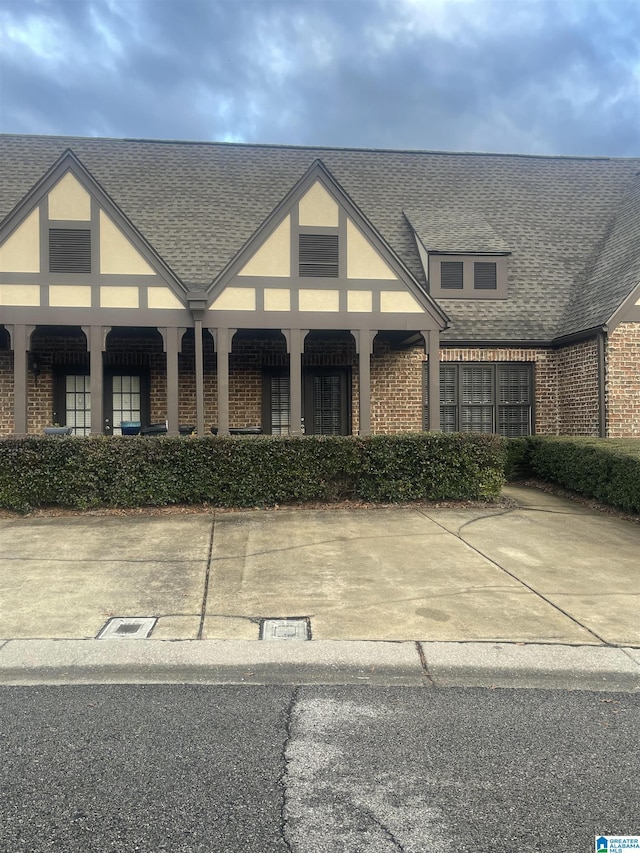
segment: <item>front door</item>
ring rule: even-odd
[[[303,406],[305,433],[316,435],[349,435],[351,431],[350,414],[350,376],[348,368],[306,368],[304,372],[303,387]]]
[[[104,433],[110,435],[121,435],[121,422],[126,421],[140,422],[143,427],[149,424],[149,405],[148,376],[140,372],[110,373],[105,374],[104,391]]]
[[[107,372],[104,377],[104,433],[108,435],[121,435],[121,421],[138,421],[145,427],[149,422],[149,377],[145,372],[137,372],[117,373]],[[88,436],[91,432],[91,402],[90,379],[88,372],[78,372],[72,373],[60,372],[55,375],[53,420],[57,424],[72,427],[73,434],[80,436]]]
[[[72,434],[79,436],[89,436],[91,431],[91,405],[90,378],[87,372],[79,373],[56,373],[54,380],[54,400],[53,423],[62,426],[72,427]]]

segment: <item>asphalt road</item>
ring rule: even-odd
[[[636,834],[640,832],[640,797],[638,749],[640,699],[639,695],[561,691],[403,688],[85,685],[50,687],[5,687],[0,689],[0,850],[4,853],[91,853],[128,852],[215,853],[464,853],[592,852],[595,834]]]

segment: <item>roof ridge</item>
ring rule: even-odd
[[[285,143],[248,142],[205,140],[162,139],[139,137],[121,137],[10,133],[2,132],[0,138],[64,140],[76,140],[84,142],[125,142],[149,145],[168,145],[268,149],[372,153],[406,155],[420,155],[466,157],[480,157],[548,160],[609,161],[640,161],[640,157],[631,157],[600,155],[540,154],[512,152],[472,151],[461,151],[434,149],[368,147],[356,146],[340,146]]]

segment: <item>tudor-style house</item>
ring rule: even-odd
[[[269,434],[370,434],[430,430],[493,432],[511,436],[533,433],[640,437],[640,159],[570,158],[67,138],[0,135],[0,436],[37,434],[52,423],[67,425],[75,435],[120,434],[123,424],[165,424],[170,435],[255,428]]]

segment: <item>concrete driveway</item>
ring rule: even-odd
[[[152,639],[257,639],[262,617],[309,617],[313,639],[342,640],[505,641],[510,642],[640,646],[640,526],[533,489],[509,487],[504,492],[518,503],[516,508],[483,507],[467,508],[400,507],[262,510],[189,514],[55,517],[0,520],[0,639],[94,637],[111,616],[158,617]]]

